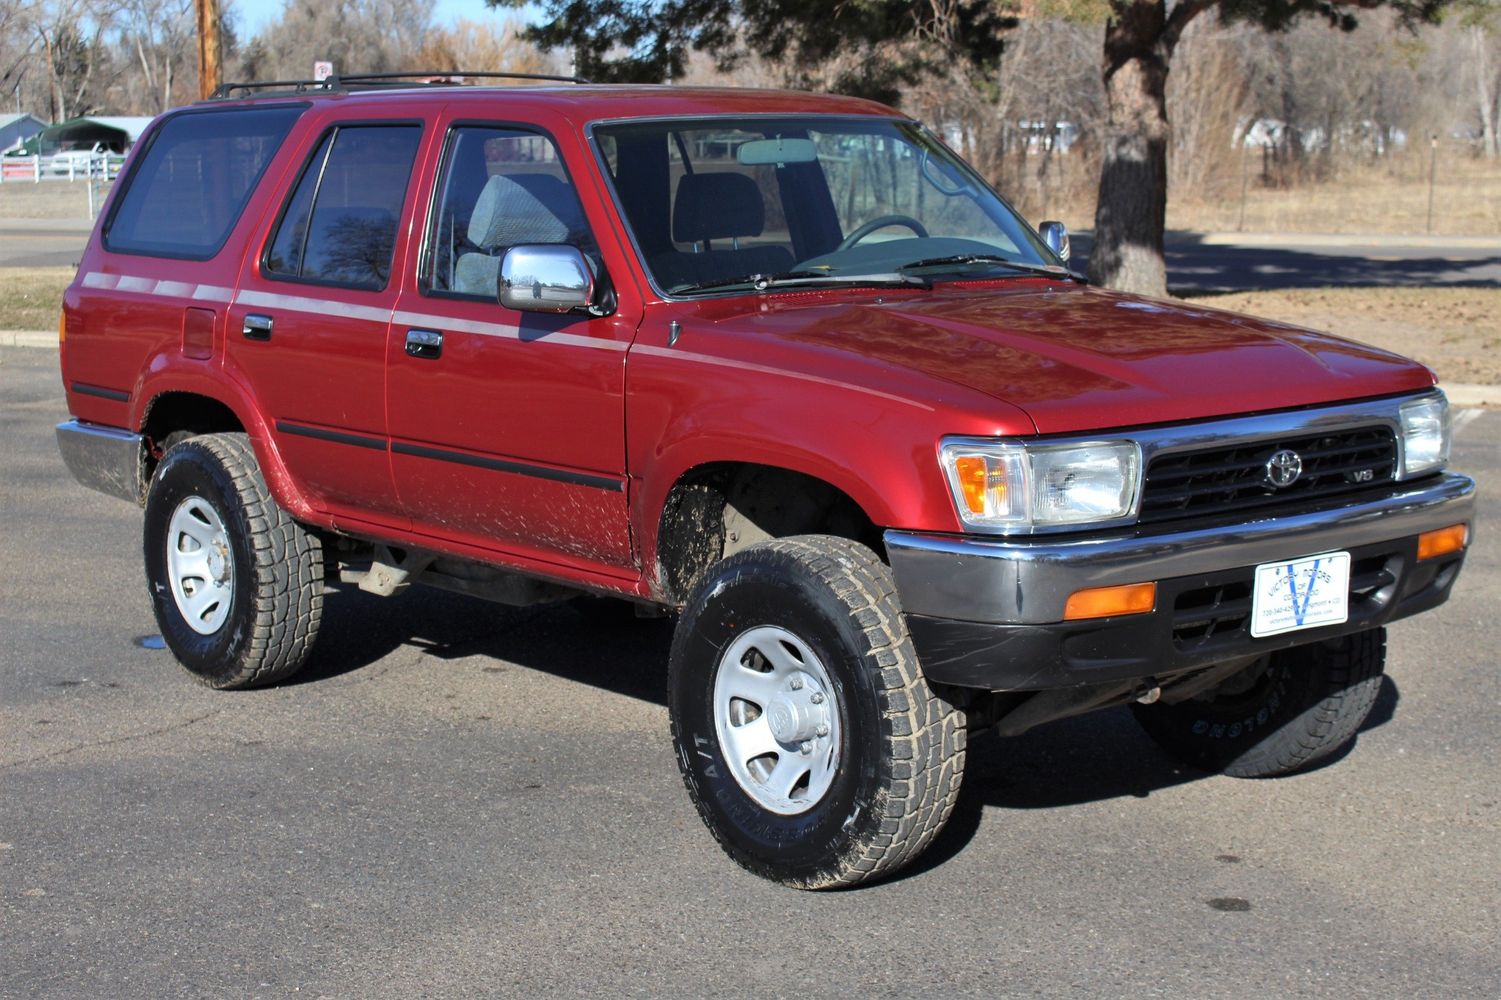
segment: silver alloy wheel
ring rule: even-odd
[[[836,692],[825,668],[806,643],[784,628],[760,625],[747,630],[728,646],[716,666],[713,699],[713,713],[717,737],[735,781],[760,807],[780,815],[797,815],[814,807],[828,791],[840,764],[840,713]]]
[[[198,496],[190,496],[180,503],[171,516],[166,543],[168,582],[176,606],[189,627],[200,635],[211,635],[219,630],[229,615],[234,593],[234,561],[227,531],[219,514],[210,503]]]

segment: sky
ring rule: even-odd
[[[498,10],[487,7],[484,0],[433,0],[433,22],[446,25],[462,17],[472,20],[502,20],[527,12],[513,8]],[[242,0],[236,7],[244,37],[248,38],[258,33],[264,25],[279,15],[283,5],[281,0]]]

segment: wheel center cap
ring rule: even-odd
[[[209,548],[208,557],[208,567],[214,582],[222,584],[227,582],[229,566],[228,554],[222,543],[217,542]]]
[[[766,710],[768,725],[774,737],[781,743],[788,744],[801,742],[812,738],[815,734],[818,722],[818,711],[806,699],[784,693],[772,699]]]

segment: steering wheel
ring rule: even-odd
[[[867,236],[887,226],[898,225],[908,228],[920,238],[926,238],[930,235],[923,224],[910,216],[898,214],[891,214],[877,217],[859,226],[842,240],[836,248],[836,252],[850,249]]]

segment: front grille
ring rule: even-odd
[[[1164,454],[1154,457],[1147,467],[1139,522],[1145,524],[1190,517],[1208,516],[1303,502],[1370,489],[1393,481],[1396,469],[1396,441],[1390,427],[1375,426],[1230,445],[1196,451]],[[1277,488],[1268,481],[1267,464],[1272,455],[1285,449],[1296,453],[1302,461],[1302,474],[1290,486]]]

